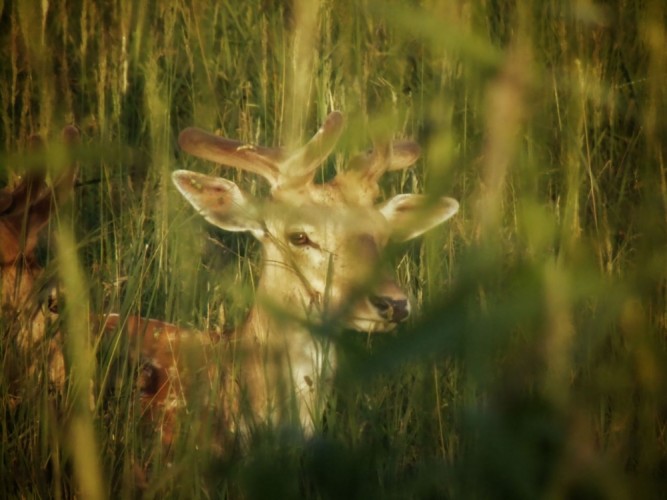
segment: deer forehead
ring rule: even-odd
[[[303,232],[326,234],[333,238],[337,238],[341,244],[360,235],[365,239],[372,238],[378,241],[384,241],[389,231],[388,223],[379,210],[372,206],[366,206],[350,201],[336,185],[325,184],[323,185],[310,185],[307,189],[288,192],[282,192],[272,200],[265,209],[267,224],[286,232],[305,231]]]

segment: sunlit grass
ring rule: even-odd
[[[0,477],[1,497],[126,495],[142,482],[148,496],[313,497],[544,496],[659,497],[666,493],[667,180],[664,155],[667,64],[665,57],[665,9],[660,0],[606,4],[574,1],[494,2],[320,2],[264,2],[77,2],[0,2],[0,178],[3,184],[22,172],[18,155],[32,132],[53,137],[64,123],[75,123],[83,130],[84,152],[74,204],[75,238],[46,239],[40,255],[50,276],[59,276],[65,307],[60,327],[70,341],[73,370],[90,347],[75,341],[96,334],[96,326],[76,322],[89,302],[91,311],[139,314],[208,330],[241,324],[252,302],[260,248],[250,237],[213,230],[186,208],[168,180],[175,167],[219,173],[260,197],[268,188],[252,175],[192,160],[176,148],[177,131],[192,124],[233,138],[265,145],[292,144],[307,138],[331,109],[342,109],[349,124],[338,151],[326,165],[326,178],[353,153],[370,146],[372,136],[388,130],[421,143],[423,156],[412,171],[388,174],[382,181],[384,195],[414,191],[453,196],[462,203],[458,216],[420,241],[388,252],[419,313],[397,334],[373,337],[348,331],[337,340],[341,364],[320,433],[310,441],[280,430],[257,438],[244,453],[220,454],[202,445],[218,432],[206,409],[195,405],[185,417],[183,434],[169,454],[160,450],[159,436],[143,428],[135,399],[134,367],[126,363],[130,346],[117,336],[95,344],[94,411],[84,408],[80,385],[88,373],[73,378],[68,396],[56,396],[43,387],[27,390],[25,406],[3,410]],[[12,352],[9,340],[2,337],[2,360]],[[0,383],[4,405],[11,389]]]

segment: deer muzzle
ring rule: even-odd
[[[409,317],[410,311],[410,306],[406,296],[395,297],[380,295],[376,295],[369,298],[369,301],[376,310],[379,316],[388,322],[395,323],[399,323],[404,321]]]

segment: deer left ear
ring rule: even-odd
[[[403,242],[419,236],[425,232],[451,218],[459,210],[459,203],[452,198],[444,197],[435,199],[424,195],[408,194],[401,194],[396,196],[379,206],[379,210],[387,220],[391,229],[391,239],[397,242]]]
[[[234,183],[222,178],[213,177],[185,170],[178,170],[172,173],[172,179],[176,187],[189,203],[210,223],[225,230],[234,232],[243,231],[250,231],[256,235],[262,234],[263,228],[258,206],[251,196],[247,195]]]

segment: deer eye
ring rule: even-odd
[[[293,232],[288,234],[288,239],[290,243],[295,246],[302,246],[310,244],[310,240],[305,232],[298,231],[300,232]]]

